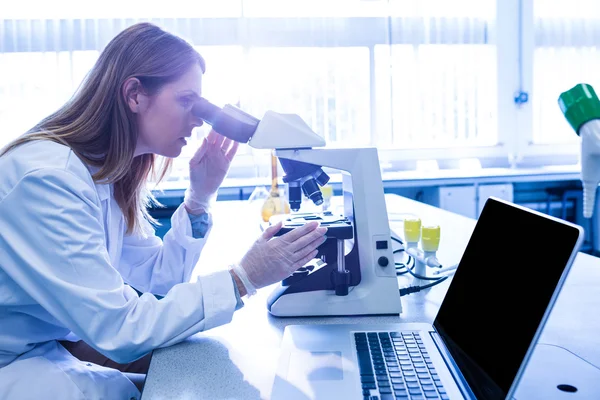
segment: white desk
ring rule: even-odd
[[[448,285],[449,280],[426,291],[403,297],[403,312],[400,317],[343,317],[279,318],[271,316],[266,309],[266,299],[272,288],[265,288],[247,302],[244,308],[236,312],[231,323],[193,336],[182,343],[171,347],[154,351],[142,399],[269,399],[279,356],[279,347],[284,327],[289,324],[397,322],[433,322]],[[600,365],[600,314],[600,259],[580,252],[539,342],[563,346],[596,366]],[[249,210],[240,202],[223,202],[215,212],[215,226],[198,265],[197,272],[202,275],[203,269],[222,268],[240,257],[259,234],[258,224],[249,224]],[[398,213],[412,213],[429,222],[441,224],[442,234],[438,256],[447,266],[458,262],[476,221],[395,195],[385,195],[392,219]],[[408,278],[399,277],[400,288],[408,284]],[[392,222],[392,228],[401,232],[401,223]]]

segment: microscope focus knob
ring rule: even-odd
[[[389,259],[386,257],[384,256],[380,256],[378,260],[378,264],[382,267],[387,267],[389,264]]]

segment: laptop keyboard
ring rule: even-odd
[[[419,332],[354,332],[364,400],[419,399],[423,400],[434,399],[449,399],[445,390],[421,339]]]

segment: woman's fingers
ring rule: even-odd
[[[209,144],[206,138],[204,138],[201,145],[197,150],[194,155],[190,160],[190,165],[194,165],[200,162],[200,161],[204,156],[208,150]]]
[[[312,221],[307,223],[300,227],[295,228],[281,236],[284,241],[288,243],[292,243],[309,233],[315,230],[319,227],[319,223],[316,221]]]
[[[262,234],[260,240],[264,242],[268,241],[269,240],[274,237],[275,234],[281,229],[282,225],[282,221],[279,221],[278,223],[267,228]]]
[[[230,148],[233,141],[232,140],[228,138],[224,138],[224,139],[221,145],[221,149],[223,153],[226,153]]]
[[[213,129],[211,129],[205,139],[207,141],[211,153],[216,154],[219,152],[223,154],[228,161],[232,161],[239,147],[239,143],[232,140],[220,134]]]
[[[218,136],[221,136],[213,129],[211,129],[206,137],[206,140],[211,144],[215,143],[216,140]]]
[[[327,231],[327,228],[323,227],[318,227],[318,228],[310,232],[294,241],[290,243],[289,249],[292,253],[300,250],[310,245],[313,241],[322,239]]]
[[[230,161],[232,161],[238,149],[239,145],[239,143],[234,141],[231,147],[226,154],[226,158]]]
[[[210,136],[209,142],[210,142],[216,147],[220,148],[222,145],[225,139],[225,137],[213,130],[212,128],[207,137],[207,140]]]
[[[327,239],[324,235],[315,239],[307,245],[303,247],[294,253],[294,259],[297,260],[305,258],[306,256],[310,254],[316,249],[324,243]]]
[[[292,264],[292,271],[296,271],[298,268],[302,267],[317,256],[318,252],[317,250],[314,250],[311,252],[305,257],[299,260]]]

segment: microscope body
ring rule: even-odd
[[[390,236],[390,231],[378,156],[377,148],[312,148],[308,149],[298,149],[276,150],[276,156],[281,160],[287,160],[339,170],[342,174],[344,212],[342,216],[333,216],[340,225],[351,227],[346,229],[333,228],[327,233],[328,239],[319,249],[319,256],[327,265],[308,273],[303,271],[298,278],[282,282],[269,297],[267,306],[271,314],[278,316],[335,316],[401,314],[401,305]],[[347,282],[346,290],[340,289]]]
[[[274,149],[285,173],[283,180],[288,186],[290,208],[294,211],[299,210],[303,194],[317,205],[324,201],[319,188],[328,182],[329,178],[321,167],[326,167],[341,171],[344,207],[344,216],[332,216],[335,224],[329,224],[328,239],[320,246],[316,262],[322,267],[310,270],[305,267],[283,280],[270,296],[266,305],[271,314],[277,316],[338,316],[361,315],[397,315],[401,313],[401,306],[379,160],[377,148],[325,148],[325,140],[316,133],[296,114],[282,114],[268,110],[260,120],[231,105],[220,108],[201,98],[192,108],[192,113],[209,124],[223,136],[258,149]]]

